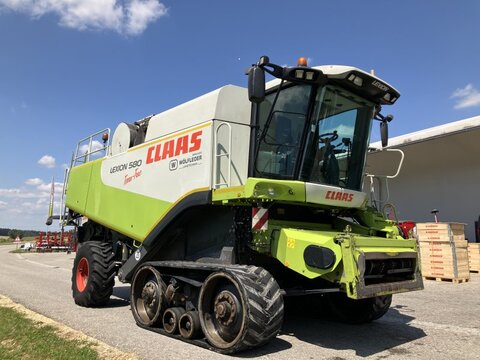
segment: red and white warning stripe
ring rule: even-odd
[[[252,210],[252,230],[255,231],[264,231],[268,229],[268,210],[265,208],[257,208],[253,207]]]

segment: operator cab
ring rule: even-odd
[[[253,153],[250,158],[252,163],[249,176],[286,180],[297,180],[309,183],[335,186],[357,191],[361,191],[363,171],[373,119],[378,116],[382,104],[392,104],[399,98],[399,93],[389,85],[375,77],[355,68],[343,66],[335,66],[283,68],[269,63],[263,58],[250,71],[250,78],[254,77],[252,73],[259,69],[263,69],[278,78],[268,83],[266,93],[249,97],[255,105],[254,125],[257,131]],[[251,79],[249,89],[253,94],[255,86],[263,83],[257,79]],[[391,117],[384,117],[380,115],[384,128]],[[295,76],[304,73],[299,80]],[[306,76],[311,71],[314,75]]]

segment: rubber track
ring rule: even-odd
[[[248,267],[230,268],[225,269],[225,272],[235,274],[245,289],[249,305],[247,309],[247,316],[246,333],[242,341],[229,351],[229,353],[243,350],[260,346],[268,342],[277,336],[281,329],[283,321],[284,308],[283,297],[279,286],[271,274],[266,270],[262,268],[253,266],[246,266]]]
[[[108,301],[113,291],[115,276],[114,254],[112,250],[112,245],[108,243],[103,243],[95,241],[89,241],[82,244],[82,247],[86,247],[91,254],[89,264],[90,269],[89,280],[87,288],[85,289],[86,293],[74,300],[78,305],[86,307],[95,307],[105,305]],[[72,275],[72,291],[75,281],[75,270]]]
[[[246,330],[244,336],[236,345],[229,349],[220,349],[213,346],[207,342],[205,338],[193,340],[184,339],[179,335],[172,335],[165,332],[162,328],[154,327],[147,327],[137,323],[142,328],[159,333],[224,354],[229,354],[261,346],[270,341],[277,336],[281,329],[283,323],[284,307],[283,297],[279,285],[270,273],[263,268],[254,266],[234,265],[227,266],[215,264],[205,264],[192,262],[176,261],[159,261],[143,264],[160,268],[160,273],[164,273],[170,269],[184,269],[197,270],[202,272],[207,276],[205,273],[212,273],[218,271],[225,272],[237,280],[244,291],[248,305],[245,310],[247,315],[245,324]]]

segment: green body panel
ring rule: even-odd
[[[92,170],[95,165],[101,162],[99,160],[71,168],[69,175],[69,178],[67,190],[66,203],[67,207],[80,213],[84,215],[87,201],[90,182]]]
[[[356,216],[359,219],[369,228],[373,230],[377,230],[386,232],[388,238],[401,238],[399,228],[396,226],[394,221],[386,219],[383,214],[379,212],[375,209],[371,207],[368,207],[361,211],[357,211]]]
[[[212,200],[215,202],[243,201],[247,199],[258,199],[264,201],[279,201],[305,203],[306,197],[305,183],[300,181],[295,181],[277,180],[257,178],[248,178],[245,185],[213,190],[212,195]]]
[[[336,270],[342,258],[342,253],[341,246],[334,243],[335,233],[328,231],[306,230],[291,228],[280,228],[278,238],[272,244],[272,255],[275,257],[287,267],[311,279],[320,276],[328,274]],[[303,255],[305,250],[309,245],[315,245],[332,250],[335,254],[336,261],[332,267],[324,270],[316,268],[310,267],[305,263]]]
[[[309,278],[314,278],[334,271],[342,258],[344,262],[352,261],[356,262],[360,253],[383,253],[389,256],[395,257],[400,253],[407,253],[416,254],[417,250],[415,240],[395,240],[371,237],[365,237],[357,235],[348,235],[341,233],[330,231],[309,230],[272,226],[273,233],[278,232],[279,236],[271,243],[272,255],[282,262],[285,266]],[[303,256],[304,251],[308,245],[315,245],[328,248],[334,252],[337,259],[334,265],[330,268],[326,270],[312,268],[305,264]]]
[[[358,236],[351,234],[346,234],[341,237],[340,243],[342,248],[343,266],[344,270],[340,282],[343,286],[348,296],[355,299],[403,292],[408,291],[423,289],[423,285],[418,262],[416,260],[416,267],[414,277],[412,280],[374,286],[373,291],[368,291],[364,278],[365,260],[370,259],[407,258],[418,260],[417,246],[415,239],[408,239],[396,240],[377,238],[369,238]]]
[[[142,242],[150,232],[172,206],[172,203],[117,189],[103,184],[101,180],[101,159],[77,167],[73,167],[69,175],[69,180],[67,189],[66,204],[68,208],[86,216],[96,222],[132,238],[137,241]]]
[[[349,297],[356,299],[422,289],[421,278],[417,260],[416,262],[415,277],[409,281],[405,281],[397,283],[369,288],[365,283],[364,278],[365,260],[400,258],[418,259],[416,241],[412,239],[391,239],[375,237],[368,237],[356,234],[336,232],[331,230],[317,230],[290,228],[291,224],[286,224],[282,227],[275,223],[264,233],[269,233],[271,241],[271,255],[278,259],[285,266],[306,277],[312,279],[320,277],[333,283],[339,284]],[[325,247],[333,251],[336,259],[334,264],[329,269],[321,269],[308,266],[304,259],[304,251],[310,245]],[[257,234],[257,239],[262,238]]]

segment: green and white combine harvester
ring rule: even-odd
[[[393,104],[400,95],[393,87],[376,77],[353,67],[335,66],[308,67],[303,59],[297,67],[281,67],[263,57],[248,70],[248,89],[229,85],[156,115],[147,117],[132,124],[120,123],[110,141],[108,129],[82,140],[73,158],[66,189],[66,223],[76,225],[79,246],[73,266],[72,285],[74,301],[80,306],[95,307],[105,305],[112,294],[115,275],[122,282],[131,284],[131,307],[135,321],[141,327],[179,338],[224,353],[230,353],[266,344],[280,332],[284,315],[284,299],[293,296],[324,307],[342,321],[361,323],[378,319],[387,312],[394,293],[423,289],[415,240],[404,237],[397,224],[369,205],[367,196],[362,190],[365,163],[373,119],[380,120],[382,139],[386,143],[388,121],[392,118],[380,114],[381,106]],[[275,79],[265,84],[265,72]],[[95,136],[103,136],[103,145],[95,140]]]

